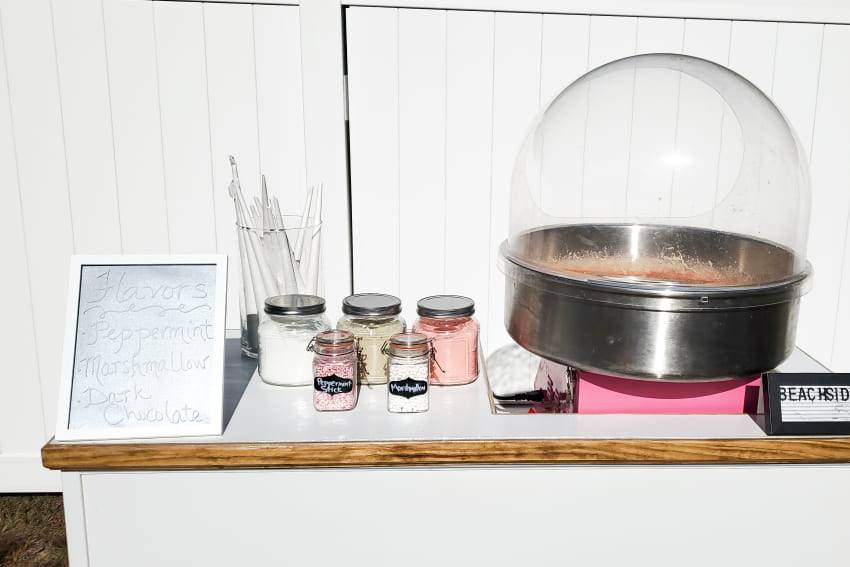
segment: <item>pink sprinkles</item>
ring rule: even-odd
[[[350,410],[356,406],[358,395],[357,379],[355,373],[355,357],[346,355],[342,360],[327,361],[326,357],[319,355],[315,359],[313,364],[314,380],[314,389],[313,398],[314,408],[319,411],[329,411]],[[327,393],[335,389],[333,380],[323,380],[332,377],[345,380],[351,380],[350,391],[337,393]]]

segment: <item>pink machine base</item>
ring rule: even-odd
[[[760,376],[712,382],[688,383],[657,382],[617,378],[578,370],[576,374],[575,412],[589,414],[623,413],[628,414],[729,414],[756,413],[761,380]]]

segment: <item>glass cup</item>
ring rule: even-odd
[[[236,225],[240,257],[240,270],[242,286],[239,298],[241,330],[241,348],[244,355],[256,358],[259,350],[258,328],[261,320],[265,318],[264,305],[267,298],[279,295],[302,294],[322,296],[324,291],[321,246],[321,222],[302,225],[302,217],[297,215],[283,215],[285,229],[263,229]]]

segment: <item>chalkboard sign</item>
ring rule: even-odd
[[[226,289],[226,256],[197,257],[105,256],[74,256],[72,261],[62,373],[56,432],[56,440],[78,440],[215,435],[222,434],[222,415],[224,324]]]
[[[850,374],[824,373],[768,373],[763,378],[763,390],[765,413],[765,430],[770,435],[850,435]]]

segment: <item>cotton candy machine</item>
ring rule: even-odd
[[[790,125],[771,100],[745,78],[717,64],[683,55],[651,54],[622,59],[593,70],[567,87],[537,118],[518,155],[512,181],[510,236],[500,249],[506,281],[505,324],[517,344],[545,358],[577,368],[613,376],[654,380],[715,380],[754,375],[777,367],[793,351],[799,302],[812,272],[805,255],[810,193],[807,159]]]

